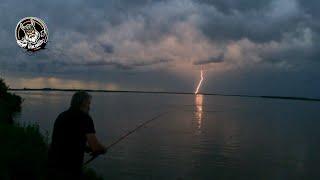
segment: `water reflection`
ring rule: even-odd
[[[203,115],[203,95],[199,94],[198,93],[195,97],[195,115],[197,126],[197,130],[200,131],[202,123]]]
[[[319,129],[320,123],[319,102],[309,102],[259,99],[255,98],[209,96],[199,95],[184,95],[116,93],[93,93],[94,101],[92,108],[92,116],[95,122],[97,134],[105,144],[121,136],[126,129],[130,129],[158,113],[168,110],[168,104],[173,104],[179,107],[183,106],[185,111],[175,111],[158,120],[153,122],[123,142],[114,147],[105,158],[98,158],[90,165],[106,179],[217,179],[300,179],[319,179],[319,142],[320,136]],[[72,94],[65,92],[56,92],[60,95],[43,92],[43,99],[37,93],[37,99],[31,94],[20,94],[25,99],[19,122],[28,122],[33,123],[38,120],[40,127],[51,131],[57,115],[67,108]],[[52,101],[50,96],[61,99]]]

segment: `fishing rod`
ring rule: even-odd
[[[162,113],[161,113],[154,117],[142,123],[132,130],[128,132],[109,145],[105,148],[108,149],[109,149],[117,144],[126,138],[130,135],[146,125],[151,122],[154,121],[164,115],[170,112],[171,111],[167,111]],[[99,152],[97,153],[93,153],[91,158],[84,163],[84,165],[86,165],[93,161],[95,159],[100,155],[103,154]]]

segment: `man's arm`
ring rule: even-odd
[[[106,147],[100,143],[95,134],[96,133],[89,133],[87,134],[86,135],[87,141],[89,146],[91,149],[93,153],[102,153],[102,154],[106,152]]]

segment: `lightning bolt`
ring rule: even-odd
[[[201,78],[199,83],[196,89],[195,94],[198,94],[200,88],[203,80],[204,79],[203,76],[203,71],[202,68],[200,73],[202,74],[200,74]]]

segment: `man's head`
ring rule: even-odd
[[[82,111],[88,113],[90,109],[91,97],[92,96],[88,93],[84,91],[77,91],[72,97],[71,103],[70,107],[73,109],[81,110]]]

